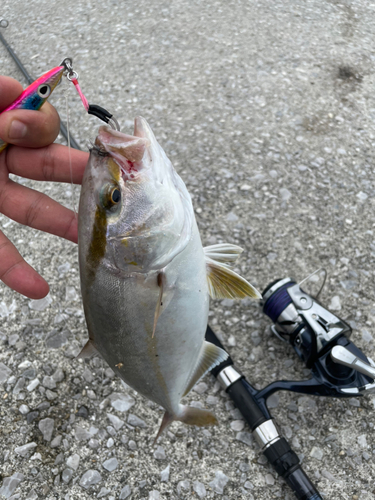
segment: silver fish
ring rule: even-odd
[[[224,351],[204,339],[208,318],[209,296],[216,298],[260,298],[259,292],[229,267],[243,250],[235,245],[221,244],[203,249],[189,193],[156,139],[146,120],[138,116],[135,120],[134,137],[101,126],[84,173],[79,210],[79,257],[82,295],[89,336],[89,340],[81,352],[81,357],[90,357],[98,352],[120,378],[142,395],[164,407],[165,412],[158,435],[174,420],[200,426],[217,423],[215,416],[207,410],[183,406],[180,401],[206,372],[228,357]]]

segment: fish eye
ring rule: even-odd
[[[121,199],[121,192],[120,188],[116,185],[111,184],[107,184],[107,185],[103,187],[101,199],[102,197],[102,202],[105,208],[110,209],[111,209],[120,203]]]
[[[120,191],[117,187],[113,189],[111,193],[111,201],[114,203],[112,204],[117,204],[120,202],[121,198],[121,193]]]
[[[47,84],[40,84],[37,90],[39,97],[43,98],[47,98],[51,93],[51,89],[49,85]]]

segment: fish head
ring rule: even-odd
[[[105,126],[100,128],[86,168],[82,186],[79,214],[79,236],[82,241],[84,256],[90,267],[98,266],[99,262],[115,272],[123,271],[127,273],[146,273],[164,268],[177,254],[183,250],[190,240],[194,216],[190,196],[185,185],[173,168],[172,164],[159,144],[145,119],[138,116],[135,120],[134,135],[127,135]]]

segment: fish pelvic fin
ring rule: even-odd
[[[159,289],[159,294],[157,303],[154,316],[154,320],[152,338],[154,337],[155,331],[156,330],[157,322],[162,312],[163,298],[164,286],[166,279],[165,273],[164,271],[160,271],[157,276],[157,282]]]
[[[262,297],[258,290],[254,287],[246,280],[232,270],[229,266],[235,262],[242,251],[239,246],[228,244],[219,244],[204,248],[206,263],[208,287],[211,298],[216,299],[222,299],[226,298],[235,299],[242,299],[246,297],[261,299]]]
[[[186,388],[184,392],[183,397],[187,395],[196,383],[210,370],[228,358],[228,353],[210,342],[204,341],[200,352],[198,358],[198,360],[192,373],[188,381]]]
[[[213,425],[218,425],[218,421],[214,414],[210,411],[193,407],[189,407],[181,405],[179,407],[180,411],[179,411],[178,415],[173,415],[167,411],[165,413],[160,427],[157,435],[153,443],[154,446],[160,436],[167,427],[174,421],[180,421],[186,424],[200,426],[198,427]]]
[[[99,351],[97,349],[94,344],[92,340],[90,338],[80,352],[77,357],[77,359],[90,359],[96,355],[100,355]]]

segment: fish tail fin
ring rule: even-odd
[[[218,425],[218,421],[214,414],[207,410],[191,407],[180,405],[178,414],[174,415],[166,411],[165,413],[157,435],[155,439],[153,444],[155,444],[157,440],[166,428],[174,421],[180,421],[186,424],[200,426],[198,427],[213,425]]]

